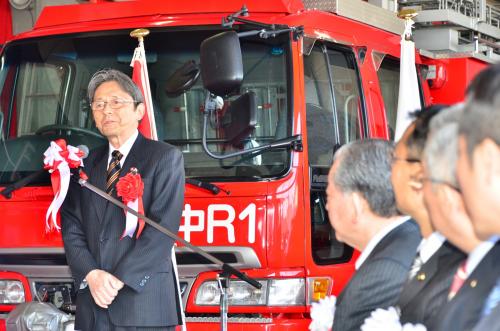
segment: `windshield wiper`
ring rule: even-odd
[[[0,194],[4,196],[5,198],[10,199],[12,198],[12,193],[17,190],[29,184],[37,179],[47,171],[44,169],[42,169],[29,175],[9,185],[3,189],[0,193]]]
[[[220,187],[214,184],[207,182],[206,182],[191,178],[186,178],[185,181],[186,183],[197,187],[202,188],[216,195],[222,191],[228,195],[232,192],[223,189]]]

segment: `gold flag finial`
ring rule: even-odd
[[[410,9],[403,9],[398,12],[397,16],[402,19],[409,20],[407,19],[412,19],[418,15],[418,13],[416,9],[408,8]]]
[[[132,31],[131,30],[130,36],[138,39],[139,42],[143,42],[145,36],[146,36],[151,32],[147,29],[141,28],[140,29],[136,29]]]

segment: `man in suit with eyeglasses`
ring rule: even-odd
[[[75,330],[91,331],[174,330],[180,321],[175,281],[170,258],[174,241],[160,232],[146,225],[140,237],[136,238],[137,231],[131,236],[124,236],[125,214],[123,210],[90,191],[82,189],[76,183],[72,183],[61,212],[62,232],[67,259],[78,291]],[[116,183],[134,167],[141,176],[144,184],[143,201],[145,215],[154,220],[174,233],[178,232],[184,200],[184,173],[182,153],[171,145],[144,138],[136,129],[145,112],[143,95],[140,90],[128,76],[117,70],[107,69],[93,74],[88,87],[88,94],[96,126],[109,143],[91,152],[85,162],[85,169],[90,183],[116,197]]]

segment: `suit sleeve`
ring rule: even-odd
[[[179,150],[172,148],[165,152],[156,165],[151,197],[152,201],[146,213],[147,216],[177,235],[179,227],[184,203],[184,190],[185,184],[184,167],[182,154]],[[113,274],[127,285],[138,292],[142,291],[146,282],[157,272],[166,268],[162,264],[166,260],[169,265],[174,242],[171,238],[146,224],[144,230],[132,249],[118,262]]]
[[[351,284],[342,299],[342,302],[337,306],[334,319],[333,331],[354,330],[359,330],[365,319],[370,316],[371,312],[378,308],[387,308],[396,304],[402,287],[406,279],[408,268],[395,260],[385,258],[373,261],[354,276],[355,284]]]
[[[72,275],[76,282],[76,289],[86,276],[91,270],[99,268],[88,247],[86,236],[83,229],[81,207],[81,192],[82,188],[75,183],[71,182],[66,199],[61,209],[61,222],[62,234],[67,261],[72,273]]]

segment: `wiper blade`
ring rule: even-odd
[[[228,195],[232,192],[223,189],[220,187],[214,184],[207,182],[206,182],[191,178],[186,178],[185,181],[186,183],[197,187],[202,188],[216,195],[222,191]]]
[[[40,177],[42,175],[47,171],[44,169],[42,169],[29,175],[23,178],[16,182],[9,185],[3,189],[0,193],[0,194],[4,196],[5,198],[10,199],[12,198],[12,193],[17,190],[29,184]]]

